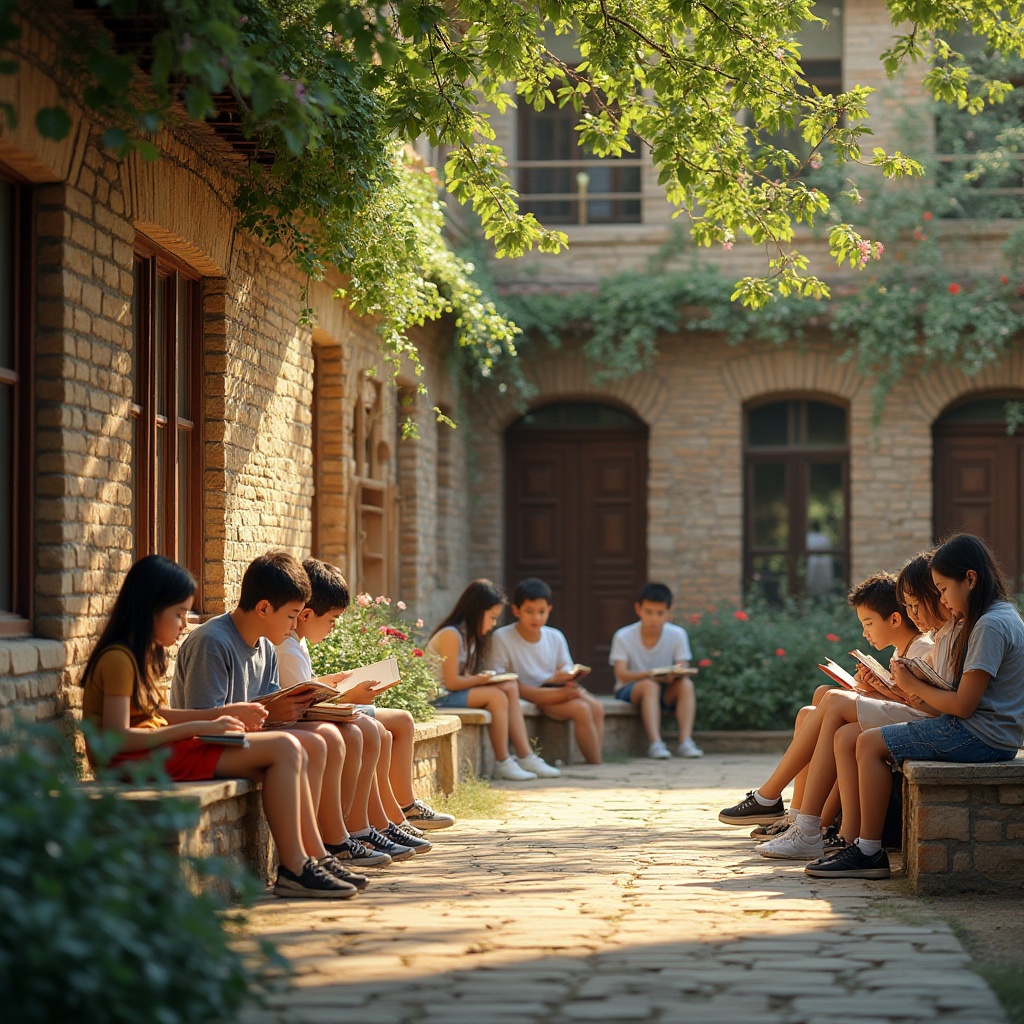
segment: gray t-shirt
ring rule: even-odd
[[[1011,603],[999,601],[993,604],[979,619],[970,635],[963,671],[981,670],[989,673],[990,679],[973,714],[963,722],[965,727],[975,736],[996,749],[1014,750],[1024,746],[1024,621]]]
[[[261,637],[255,647],[246,644],[228,612],[199,625],[184,639],[178,653],[170,694],[171,707],[181,709],[201,709],[218,707],[231,703],[249,701],[280,688],[276,653],[269,639]]]

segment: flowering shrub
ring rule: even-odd
[[[388,597],[359,594],[326,638],[309,649],[314,670],[319,675],[358,668],[392,656],[397,658],[402,682],[380,694],[374,702],[379,706],[408,710],[419,721],[429,719],[434,713],[429,701],[436,687],[434,658],[424,650],[423,620],[405,620],[400,613],[407,609],[403,601],[393,602]]]
[[[771,606],[753,597],[742,610],[723,606],[704,613],[680,617],[680,623],[687,629],[699,675],[695,677],[698,729],[790,729],[796,711],[810,700],[816,686],[829,681],[816,665],[831,657],[852,671],[855,663],[846,653],[854,648],[867,648],[856,615],[843,598],[819,599],[801,606],[793,600],[780,607]]]

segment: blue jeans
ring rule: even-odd
[[[448,692],[445,696],[437,698],[432,702],[434,707],[439,708],[469,708],[468,702],[469,688],[461,690],[453,691]]]
[[[631,703],[631,694],[635,685],[641,680],[636,680],[625,685],[614,693],[616,699]],[[675,701],[670,703],[665,700],[666,687],[660,686],[660,706],[663,711],[670,711],[674,709],[676,705]]]
[[[965,763],[987,763],[1013,760],[1018,751],[995,748],[974,736],[966,727],[962,719],[949,715],[942,715],[936,718],[924,719],[882,726],[880,730],[884,741],[895,763],[900,765],[906,760],[926,760]]]

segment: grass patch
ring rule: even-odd
[[[985,963],[978,963],[975,968],[991,987],[1004,1007],[1011,1024],[1024,1024],[1024,969],[1008,965]]]
[[[460,781],[451,794],[438,794],[433,802],[436,809],[462,819],[497,818],[504,809],[509,796],[507,791],[492,788],[487,780],[478,777],[471,773]]]

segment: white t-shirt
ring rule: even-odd
[[[280,683],[282,688],[298,683],[306,682],[314,677],[312,665],[305,637],[300,639],[294,631],[290,631],[283,642],[275,648],[277,656]]]
[[[558,629],[546,626],[541,627],[541,638],[535,643],[528,642],[520,635],[514,623],[500,628],[494,632],[487,667],[499,672],[515,672],[523,684],[538,686],[549,680],[557,671],[568,671],[573,664],[566,638]]]
[[[616,631],[613,636],[609,658],[609,663],[614,666],[618,661],[625,661],[627,670],[632,671],[650,670],[667,667],[693,658],[687,632],[682,627],[670,622],[664,623],[659,639],[651,648],[643,643],[641,632],[642,623],[638,621]],[[628,684],[616,680],[615,691]]]

